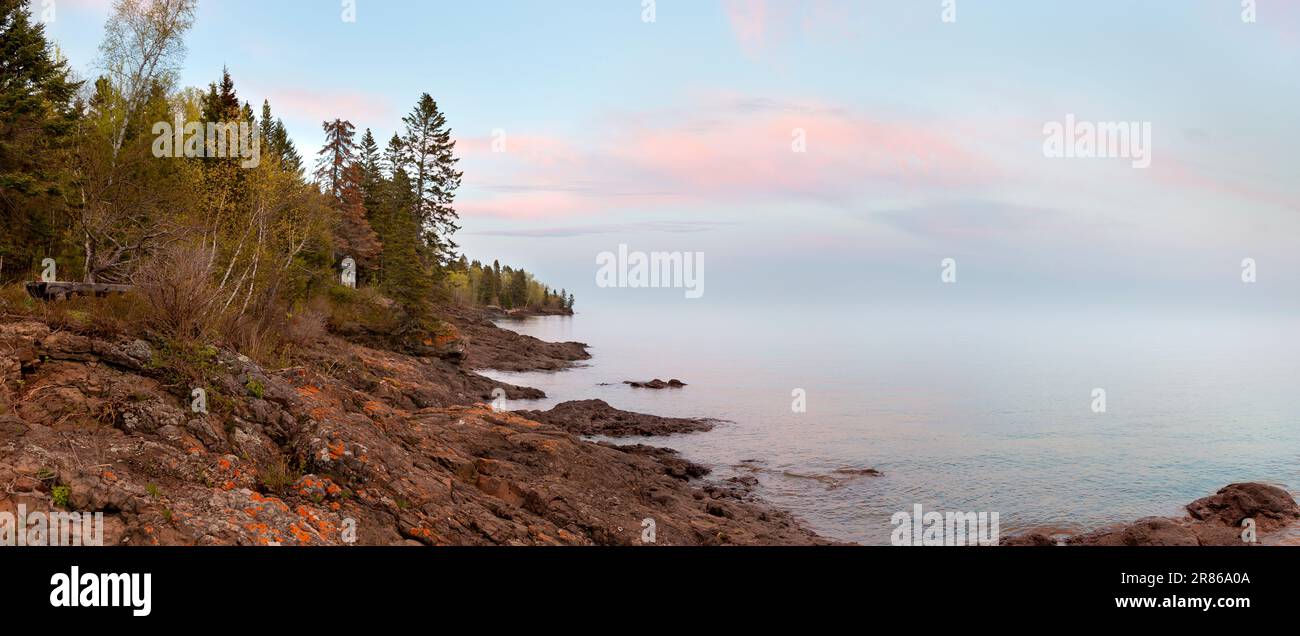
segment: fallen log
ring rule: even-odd
[[[55,300],[65,300],[74,296],[86,296],[105,297],[111,294],[122,294],[131,291],[133,287],[129,285],[97,283],[55,282],[34,281],[26,283],[26,289],[29,295],[36,299],[48,301]]]

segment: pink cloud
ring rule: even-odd
[[[853,33],[855,20],[854,16],[861,14],[859,0],[723,0],[723,10],[730,28],[741,47],[747,54],[757,55],[779,44],[785,37],[797,31],[800,35],[822,39],[837,37],[858,37],[862,34]]]
[[[1300,200],[1295,195],[1257,186],[1242,178],[1232,178],[1213,174],[1189,162],[1174,158],[1164,158],[1152,162],[1151,169],[1155,180],[1163,185],[1175,187],[1180,190],[1190,190],[1213,193],[1256,204],[1288,209],[1300,212]]]
[[[473,158],[489,157],[493,155],[502,155],[513,160],[525,161],[547,166],[562,164],[572,164],[580,161],[580,153],[566,139],[551,135],[512,134],[507,130],[502,129],[489,136],[477,137],[462,137],[457,139],[457,149],[462,157]]]
[[[378,121],[390,121],[396,118],[396,111],[390,103],[369,93],[342,91],[324,91],[295,87],[278,86],[269,88],[250,86],[248,94],[262,96],[270,101],[273,111],[289,119],[317,122],[327,121],[339,118],[355,122]]]
[[[947,123],[888,119],[812,102],[787,102],[717,94],[700,98],[682,110],[622,115],[584,137],[540,136],[508,137],[508,153],[490,153],[490,138],[463,139],[467,187],[460,206],[463,213],[512,218],[549,218],[584,215],[622,209],[660,207],[678,210],[690,204],[715,208],[794,200],[844,208],[867,194],[900,194],[934,188],[971,186],[986,182],[997,174],[991,162],[958,143],[966,136]]]
[[[769,24],[770,8],[767,0],[725,0],[724,9],[731,27],[742,47],[750,51],[755,51],[763,48],[769,33]]]
[[[503,194],[486,198],[476,198],[462,199],[456,206],[459,214],[468,217],[490,217],[523,220],[535,220],[559,218],[592,212],[596,205],[594,201],[562,191],[536,190]]]

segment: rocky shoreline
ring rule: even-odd
[[[513,370],[561,370],[590,357],[581,343],[548,343],[492,325],[490,313],[456,309],[447,312],[460,340],[446,355],[415,357],[326,335],[289,368],[265,369],[246,357],[213,348],[183,352],[187,364],[202,366],[211,378],[207,415],[192,410],[192,387],[173,365],[176,353],[139,339],[63,330],[29,318],[0,318],[0,512],[103,511],[106,545],[645,545],[643,529],[652,522],[656,545],[819,545],[834,544],[753,495],[759,480],[749,473],[719,481],[708,479],[711,470],[667,448],[581,439],[660,436],[711,430],[715,420],[670,418],[621,411],[598,399],[566,402],[546,411],[498,412],[487,406],[497,388],[514,400],[545,397],[536,389],[500,383],[470,370],[498,364]],[[1074,535],[1032,530],[1003,538],[1005,546],[1090,545],[1243,545],[1243,522],[1249,518],[1261,544],[1295,543],[1300,534],[1300,508],[1286,490],[1262,483],[1234,484],[1188,505],[1185,517],[1153,517]],[[823,481],[830,490],[849,480],[880,476],[875,469],[849,467],[827,475],[786,475]],[[766,470],[756,461],[748,472]]]
[[[573,342],[552,343],[497,327],[492,321],[507,316],[498,310],[488,310],[459,307],[447,307],[442,314],[461,332],[465,344],[465,357],[464,364],[467,369],[487,369],[514,372],[563,370],[591,357],[585,344]]]
[[[573,430],[673,431],[702,426],[589,405],[580,420],[566,421],[563,410],[531,418],[486,407],[496,387],[517,398],[543,397],[536,389],[502,385],[470,370],[483,367],[559,370],[589,357],[581,343],[548,343],[493,326],[487,316],[463,310],[447,312],[463,343],[445,357],[416,357],[325,336],[293,368],[267,369],[242,356],[213,348],[183,352],[187,363],[205,370],[209,413],[194,413],[189,383],[171,362],[176,354],[144,340],[65,331],[28,318],[0,318],[0,511],[103,511],[107,545],[646,545],[644,527],[654,525],[654,545],[780,545],[828,543],[787,514],[756,499],[746,484],[704,481],[709,469],[681,458],[675,451],[643,445],[622,446],[582,440]]]
[[[1240,546],[1256,543],[1273,543],[1272,539],[1300,520],[1300,507],[1287,491],[1276,486],[1258,483],[1239,483],[1229,485],[1210,496],[1194,501],[1185,507],[1187,515],[1180,517],[1147,517],[1128,524],[1119,524],[1072,536],[1038,531],[1030,531],[1005,538],[1000,543],[1005,546]],[[1248,529],[1254,533],[1253,538],[1246,534]]]

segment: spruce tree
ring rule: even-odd
[[[326,144],[318,153],[317,167],[314,176],[326,194],[330,195],[334,201],[341,201],[346,184],[347,167],[355,163],[355,128],[350,121],[336,119],[331,122],[323,122],[322,126],[326,136]]]
[[[374,207],[374,199],[379,185],[383,178],[380,152],[371,130],[367,127],[358,147],[358,155],[357,159],[361,172],[360,185],[368,212]]]
[[[390,139],[384,152],[383,160],[383,164],[389,172],[390,179],[396,179],[396,173],[400,171],[406,172],[410,162],[408,149],[402,139],[395,133]],[[409,172],[407,182],[410,183]]]
[[[297,150],[295,145],[289,137],[282,120],[277,119],[274,126],[274,147],[278,153],[285,169],[296,175],[301,176],[303,172],[303,166],[302,157]]]
[[[233,80],[227,67],[223,67],[222,78],[220,82],[210,84],[209,92],[202,105],[202,116],[205,122],[238,122],[239,118],[243,115]]]
[[[381,212],[387,229],[383,252],[383,288],[386,294],[396,301],[411,321],[422,321],[427,315],[427,300],[431,287],[429,275],[425,272],[417,249],[418,227],[410,211],[415,204],[409,177],[404,171],[398,170],[382,190]]]
[[[261,150],[263,154],[278,154],[278,149],[274,148],[275,136],[275,121],[273,117],[270,105],[268,100],[264,99],[262,107],[258,130],[261,140]]]
[[[425,92],[409,115],[403,118],[407,130],[403,140],[410,154],[413,185],[416,198],[416,214],[420,224],[421,238],[432,253],[432,260],[441,267],[454,258],[457,245],[452,239],[453,234],[460,229],[454,206],[455,194],[460,185],[462,173],[455,168],[459,160],[454,154],[455,144],[444,115],[430,95]]]
[[[70,179],[63,162],[77,115],[72,103],[80,83],[70,81],[66,63],[54,57],[44,35],[44,25],[33,22],[27,4],[16,0],[1,0],[0,5],[0,194],[0,265],[0,279],[22,276],[42,258],[58,255],[64,208],[62,194]]]

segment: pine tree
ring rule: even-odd
[[[384,153],[383,160],[383,164],[389,172],[390,179],[396,179],[396,172],[406,172],[410,162],[409,153],[408,149],[402,139],[395,133],[390,139]],[[410,183],[408,172],[407,183]]]
[[[402,118],[407,128],[403,140],[410,154],[413,183],[417,201],[416,210],[423,241],[430,248],[434,262],[441,266],[455,258],[455,251],[458,246],[451,237],[459,229],[458,216],[454,209],[455,194],[460,185],[462,173],[455,168],[459,160],[454,154],[455,144],[445,118],[430,95],[425,92],[408,116]]]
[[[373,207],[373,200],[379,185],[383,178],[380,152],[371,130],[368,127],[362,137],[358,150],[358,164],[361,170],[360,185],[368,210]]]
[[[283,166],[293,174],[301,176],[303,172],[303,165],[302,158],[288,134],[282,120],[276,119],[273,136],[274,146],[280,157]]]
[[[219,84],[215,83],[210,84],[208,96],[202,105],[202,118],[208,122],[238,122],[242,114],[240,105],[233,80],[227,67],[223,67],[222,78]]]
[[[269,100],[265,99],[262,106],[258,130],[261,140],[261,149],[262,153],[267,155],[274,154],[278,155],[278,149],[274,148],[275,136],[275,121],[273,117],[270,105]]]
[[[326,136],[326,145],[318,152],[319,156],[314,176],[325,192],[336,201],[342,201],[347,175],[346,168],[355,162],[355,128],[350,121],[336,119],[332,122],[323,122],[322,126]]]
[[[401,306],[409,319],[418,321],[427,316],[427,300],[431,287],[430,278],[424,270],[417,247],[418,227],[410,211],[414,204],[411,183],[405,171],[398,170],[382,189],[380,209],[387,230],[383,248],[383,290]]]

